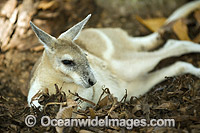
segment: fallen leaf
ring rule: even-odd
[[[72,99],[67,99],[67,105],[71,107],[77,107],[78,106],[77,102]]]
[[[193,40],[193,42],[198,43],[200,43],[200,32]]]
[[[86,119],[87,117],[83,115],[77,114],[75,118],[78,119]]]
[[[135,106],[132,110],[132,112],[133,114],[139,110],[141,110],[142,109],[140,104],[136,105]]]
[[[198,125],[190,125],[190,128],[195,128],[200,129],[200,124],[196,124]]]
[[[94,132],[87,130],[85,130],[83,129],[78,132],[80,133],[94,133]]]
[[[72,117],[72,113],[73,109],[72,107],[65,107],[61,109],[60,109],[56,116],[56,119],[63,119],[63,120],[67,118],[71,118]],[[56,131],[59,133],[62,133],[64,128],[62,127],[56,127]]]
[[[30,49],[37,52],[39,51],[42,51],[44,48],[41,44],[41,46],[36,46]]]
[[[62,110],[61,108],[57,114],[56,118],[58,119],[63,118],[61,119],[70,118],[72,117],[72,113],[73,109],[72,107],[63,107]]]
[[[186,113],[188,107],[182,107],[179,109],[182,113]]]
[[[96,114],[95,116],[95,112],[93,108],[89,108],[91,118],[95,118]]]
[[[176,105],[171,102],[165,102],[167,103],[163,103],[155,108],[156,109],[161,109],[172,110],[176,109]]]
[[[186,40],[191,41],[191,40],[188,35],[188,29],[186,25],[183,21],[184,20],[180,19],[176,21],[173,26],[173,30],[174,32],[180,40]]]
[[[109,96],[107,96],[103,98],[98,104],[100,108],[101,108],[107,105]]]
[[[163,18],[159,18],[145,19],[140,18],[142,17],[136,16],[136,18],[139,22],[145,26],[150,30],[153,32],[155,32],[159,30],[161,26],[163,26],[166,20],[166,18],[161,17]]]
[[[196,116],[184,115],[178,115],[180,116],[176,116],[172,118],[176,120],[176,122],[186,121],[189,120],[198,121],[198,118],[194,117]]]
[[[5,17],[10,18],[17,5],[17,0],[8,0],[4,6],[1,10],[0,14],[3,16],[7,16]]]
[[[183,97],[182,99],[190,103],[192,103],[192,101],[188,98],[184,96]]]
[[[194,16],[195,18],[198,22],[200,25],[200,10],[196,10],[198,11],[195,11]]]
[[[38,9],[47,10],[54,10],[58,8],[59,6],[59,5],[58,1],[41,1],[38,6]]]
[[[119,118],[118,112],[117,114],[115,111],[111,111],[109,115],[111,118],[115,119]]]

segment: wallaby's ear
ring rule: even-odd
[[[39,38],[40,42],[44,45],[45,49],[50,50],[52,50],[49,52],[52,52],[53,51],[56,40],[56,38],[48,34],[40,29],[30,21],[30,24],[37,37]]]
[[[69,39],[73,41],[75,41],[78,37],[80,33],[84,26],[87,22],[91,16],[91,14],[89,14],[85,19],[78,23],[68,30],[60,35],[58,38],[58,39],[69,40]]]

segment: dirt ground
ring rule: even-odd
[[[105,106],[88,108],[85,110],[81,110],[77,111],[77,114],[87,116],[91,116],[91,110],[98,116],[104,118],[115,103],[116,107],[109,116],[111,118],[132,118],[137,119],[146,118],[147,120],[152,119],[172,118],[175,119],[176,123],[175,127],[135,127],[131,130],[126,130],[125,128],[113,127],[99,127],[95,128],[87,127],[75,127],[64,129],[64,131],[73,132],[85,131],[98,132],[178,132],[200,132],[200,79],[191,75],[188,74],[176,77],[168,77],[165,82],[163,82],[153,87],[151,91],[140,98],[133,100],[133,98],[128,102],[120,102],[114,103],[111,99],[107,99]],[[14,48],[6,51],[0,51],[0,128],[0,132],[54,132],[57,130],[53,127],[42,127],[38,122],[35,127],[30,128],[25,125],[24,120],[27,115],[32,114],[36,115],[39,118],[44,115],[48,115],[53,118],[58,107],[59,106],[53,107],[45,112],[41,112],[37,109],[28,107],[26,97],[28,91],[27,86],[31,70],[34,64],[43,52],[41,50],[33,51],[32,46],[38,46],[39,45],[33,33],[30,39],[34,39],[31,43],[31,47],[28,46],[24,49],[18,49]],[[94,1],[90,0],[81,1],[73,0],[67,0],[68,4],[64,9],[60,11],[60,15],[50,19],[43,17],[41,9],[38,9],[38,13],[34,16],[34,22],[49,22],[44,26],[44,30],[54,26],[47,32],[57,37],[62,32],[85,17],[87,14],[92,13],[93,15],[86,27],[120,27],[128,31],[129,35],[138,36],[145,35],[151,33],[150,31],[138,22],[134,26],[132,21],[135,20],[134,15],[131,15],[124,17],[117,16],[111,17],[107,11],[96,5]],[[200,54],[190,54],[179,57],[170,58],[160,62],[158,66],[154,69],[156,70],[173,63],[178,60],[186,61],[191,63],[197,67],[200,67]],[[200,32],[200,25],[194,19],[191,14],[187,19],[187,25],[189,29],[189,35],[192,39]],[[174,34],[169,25],[163,36],[166,40],[170,38],[178,39]],[[58,99],[58,97],[63,97],[63,93],[59,93],[53,98],[48,98],[51,100],[46,103],[56,99],[59,102],[63,102],[62,98]],[[29,45],[28,40],[26,45]],[[147,18],[153,16],[146,16]],[[131,28],[136,26],[138,28]],[[59,22],[55,21],[59,19]]]

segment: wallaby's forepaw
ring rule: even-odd
[[[41,112],[43,110],[44,106],[40,104],[38,100],[39,100],[43,93],[43,91],[42,90],[38,90],[38,92],[34,94],[33,91],[30,90],[29,92],[28,99],[28,103],[29,107],[31,107],[38,108]]]
[[[38,108],[41,112],[44,108],[44,106],[39,103],[38,100],[34,100],[34,101],[31,102],[33,103],[29,103],[29,106],[31,107]]]

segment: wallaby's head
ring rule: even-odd
[[[50,62],[50,63],[55,70],[70,78],[74,82],[86,88],[88,88],[92,86],[96,83],[96,80],[92,72],[85,53],[84,52],[74,41],[76,40],[85,24],[89,19],[91,15],[88,15],[86,18],[65,32],[60,35],[57,39],[54,37],[48,34],[37,27],[31,22],[30,23],[33,30],[41,42],[44,46],[45,50],[45,52]]]

